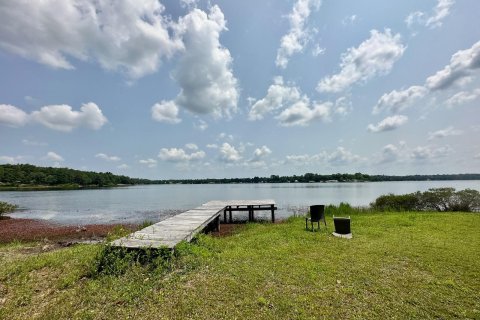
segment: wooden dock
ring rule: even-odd
[[[232,213],[236,211],[248,211],[249,215],[249,221],[254,221],[254,211],[265,210],[270,211],[272,222],[275,222],[275,212],[276,208],[274,200],[266,199],[268,200],[239,200],[217,201],[211,201],[191,210],[179,214],[164,220],[112,242],[111,245],[116,246],[130,248],[140,248],[147,247],[156,248],[163,247],[174,248],[180,241],[189,241],[206,227],[213,224],[218,231],[220,225],[220,220],[222,213],[225,223],[227,220],[227,214],[229,223],[233,221]]]

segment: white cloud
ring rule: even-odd
[[[263,98],[257,101],[253,104],[249,113],[249,120],[258,120],[263,119],[264,115],[272,112],[278,109],[282,109],[287,106],[287,105],[298,101],[302,98],[300,90],[296,86],[285,85],[282,77],[276,77],[273,84],[269,87],[267,91],[267,95]]]
[[[231,134],[227,134],[224,132],[223,132],[219,134],[218,137],[219,140],[225,139],[226,140],[232,141],[234,140],[234,136]]]
[[[207,144],[206,147],[210,149],[217,149],[220,147],[216,144]]]
[[[189,143],[185,145],[186,148],[192,150],[198,150],[198,146],[196,144],[192,143]]]
[[[402,111],[407,107],[411,105],[414,101],[423,97],[429,92],[425,87],[421,86],[412,86],[404,90],[398,91],[394,90],[389,93],[384,94],[378,101],[373,110],[373,114],[377,114],[384,110],[387,110],[393,113],[396,113]]]
[[[479,153],[475,155],[474,158],[475,159],[480,159],[480,153]],[[0,156],[0,158],[1,158],[1,157]]]
[[[349,98],[345,97],[339,97],[335,102],[334,108],[333,110],[335,114],[338,114],[344,116],[349,114],[352,110],[353,109],[351,100]]]
[[[56,153],[51,151],[47,153],[47,154],[44,158],[44,159],[55,162],[63,162],[64,160],[64,158]]]
[[[470,48],[465,50],[461,50],[452,55],[451,59],[449,64],[435,74],[427,78],[426,85],[430,90],[441,90],[449,88],[460,80],[472,75],[473,71],[480,68],[480,41],[478,41]]]
[[[393,130],[404,124],[408,121],[408,117],[407,116],[399,115],[393,115],[395,116],[388,117],[379,122],[377,125],[369,124],[367,128],[367,130],[374,133],[388,131]]]
[[[323,78],[318,84],[317,90],[321,92],[340,92],[348,88],[355,83],[360,82],[364,82],[376,76],[381,75],[388,74],[397,60],[401,58],[406,48],[401,42],[400,34],[392,35],[391,30],[387,28],[383,33],[376,30],[370,30],[370,38],[361,43],[357,48],[351,47],[342,55],[340,64],[341,70],[338,74]]]
[[[236,162],[242,159],[242,157],[239,151],[235,149],[236,148],[228,143],[223,143],[219,150],[220,155],[220,159],[225,162]]]
[[[22,142],[24,145],[31,146],[47,146],[48,144],[48,143],[36,141],[27,139],[23,139]]]
[[[173,77],[182,89],[175,100],[175,104],[197,114],[212,114],[217,118],[224,116],[228,118],[237,111],[237,106],[239,95],[237,84],[237,80],[234,76],[231,67],[232,60],[229,50],[222,46],[219,41],[220,32],[226,29],[226,23],[222,10],[215,4],[208,14],[201,10],[195,9],[180,19],[176,29],[178,35],[183,39],[185,47],[177,69],[173,72]]]
[[[480,89],[476,89],[470,92],[465,91],[461,91],[455,94],[446,101],[445,103],[448,108],[451,108],[457,106],[462,105],[475,100],[480,97]]]
[[[323,151],[317,154],[311,155],[306,154],[302,155],[286,155],[286,163],[291,163],[298,166],[314,164],[322,163],[331,165],[336,166],[340,166],[362,161],[364,160],[363,158],[342,147],[338,147],[332,152]]]
[[[21,56],[55,68],[74,69],[71,58],[87,61],[97,61],[103,69],[124,72],[131,78],[138,78],[157,71],[162,59],[170,57],[183,46],[178,38],[170,38],[169,34],[170,24],[169,19],[162,16],[164,8],[160,2],[153,0],[123,1],[69,0],[56,0],[38,1],[18,0],[5,2],[0,7],[0,20],[3,26],[0,30],[0,48]]]
[[[396,146],[392,144],[387,144],[389,145],[384,146],[382,150],[381,156],[380,163],[384,163],[393,162],[397,160],[400,156],[400,149]]]
[[[159,103],[156,103],[151,109],[153,119],[159,122],[163,122],[172,124],[176,124],[182,121],[178,116],[179,110],[177,106],[174,101],[167,101],[163,100]]]
[[[264,145],[264,146],[255,149],[254,152],[253,161],[261,161],[259,160],[271,154],[272,152],[268,147]]]
[[[355,162],[362,160],[363,159],[359,156],[354,154],[350,151],[346,149],[343,147],[338,147],[335,151],[328,155],[326,157],[327,162],[333,165],[343,165]]]
[[[451,126],[444,129],[433,132],[430,132],[429,135],[428,140],[432,140],[434,139],[447,137],[451,136],[455,136],[462,135],[464,131],[455,129],[453,128],[455,127]]]
[[[416,23],[423,25],[432,29],[442,26],[444,20],[450,13],[451,8],[455,2],[454,0],[438,0],[437,4],[432,15],[428,16],[426,13],[418,11],[410,13],[405,20],[406,24],[411,27]]]
[[[21,126],[31,122],[37,122],[51,129],[68,132],[78,127],[85,127],[96,130],[101,128],[108,121],[100,109],[95,103],[91,102],[82,105],[79,111],[73,111],[71,106],[65,105],[50,105],[42,107],[39,111],[33,111],[30,115],[18,108],[10,105],[0,105],[0,123],[5,123],[11,126]]]
[[[353,25],[357,19],[357,15],[353,14],[354,15],[347,16],[343,19],[342,20],[342,25],[346,26],[351,25]]]
[[[200,150],[200,151],[193,152],[189,154],[184,150],[181,148],[162,148],[159,153],[158,156],[161,160],[172,162],[184,162],[198,160],[203,159],[205,156],[205,152]]]
[[[309,124],[315,120],[322,120],[326,121],[330,119],[331,110],[333,105],[331,102],[319,103],[315,102],[311,107],[308,99],[304,98],[284,110],[277,116],[275,118],[280,121],[280,125],[285,126],[305,126]]]
[[[0,163],[12,164],[19,163],[19,160],[22,158],[20,157],[4,156],[0,156]]]
[[[0,104],[0,125],[1,123],[14,127],[18,127],[22,126],[26,124],[28,120],[28,114],[26,113],[22,110],[12,105]]]
[[[95,155],[95,157],[106,161],[112,162],[116,162],[121,160],[121,158],[117,156],[108,156],[107,154],[103,153],[99,153]]]
[[[197,123],[194,123],[194,127],[199,130],[201,131],[205,131],[208,127],[208,123],[206,121],[199,119]]]
[[[280,46],[277,53],[276,61],[276,65],[282,68],[286,68],[290,57],[294,54],[303,51],[304,47],[308,42],[310,38],[310,32],[304,27],[310,15],[312,10],[318,10],[321,4],[321,0],[297,0],[294,5],[292,11],[288,16],[290,24],[289,32],[282,37]]]
[[[440,158],[445,157],[452,153],[454,151],[453,150],[449,145],[441,147],[425,146],[421,146],[417,147],[411,152],[410,157],[415,160],[424,160]]]
[[[314,48],[312,50],[312,55],[313,57],[317,57],[317,56],[325,54],[326,50],[326,48],[322,47],[318,44],[316,44]]]
[[[147,159],[143,159],[139,160],[139,163],[145,165],[150,168],[153,168],[157,166],[157,161],[155,159],[149,158]]]
[[[123,170],[127,169],[130,167],[126,164],[120,164],[122,165],[118,165],[117,168]]]
[[[81,106],[80,111],[73,111],[71,106],[65,105],[51,105],[42,107],[39,111],[32,112],[30,116],[32,120],[41,124],[51,129],[60,131],[69,132],[76,128],[81,126],[96,130],[101,128],[108,121],[98,106],[94,103],[90,102]]]

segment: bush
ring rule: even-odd
[[[420,193],[420,192],[402,195],[397,195],[391,194],[383,195],[379,197],[372,203],[370,205],[372,209],[382,211],[414,211],[419,209],[420,201]]]
[[[478,211],[480,208],[480,194],[477,190],[467,189],[456,192],[454,188],[432,188],[427,191],[401,195],[388,194],[380,196],[373,202],[370,205],[372,209],[380,211],[437,211],[441,212],[448,211],[458,211],[467,212]]]
[[[18,208],[18,206],[16,205],[5,202],[0,201],[0,216],[4,214],[5,213],[12,212]]]

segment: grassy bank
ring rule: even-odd
[[[44,244],[24,244],[14,243],[0,246],[0,318],[13,319],[46,318],[111,319],[137,318],[146,319],[253,319],[326,319],[442,318],[480,318],[480,234],[478,230],[480,215],[459,213],[396,213],[352,215],[353,240],[348,240],[331,237],[332,221],[327,217],[328,231],[314,232],[305,231],[303,218],[294,218],[282,224],[248,224],[234,235],[222,238],[202,236],[194,243],[182,245],[170,261],[143,266],[133,265],[120,275],[110,275],[96,272],[99,254],[105,249],[100,245],[80,245],[44,253]]]

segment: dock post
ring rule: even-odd
[[[247,206],[249,215],[249,222],[253,222],[254,220],[253,207],[251,206]]]
[[[276,222],[275,221],[275,208],[273,203],[271,206],[271,213],[272,223]]]
[[[228,206],[229,214],[229,223],[233,223],[232,213],[232,209],[231,206]]]
[[[220,232],[220,215],[218,215],[216,219],[216,231],[219,232]]]
[[[225,207],[224,212],[224,223],[227,223],[227,210]]]

